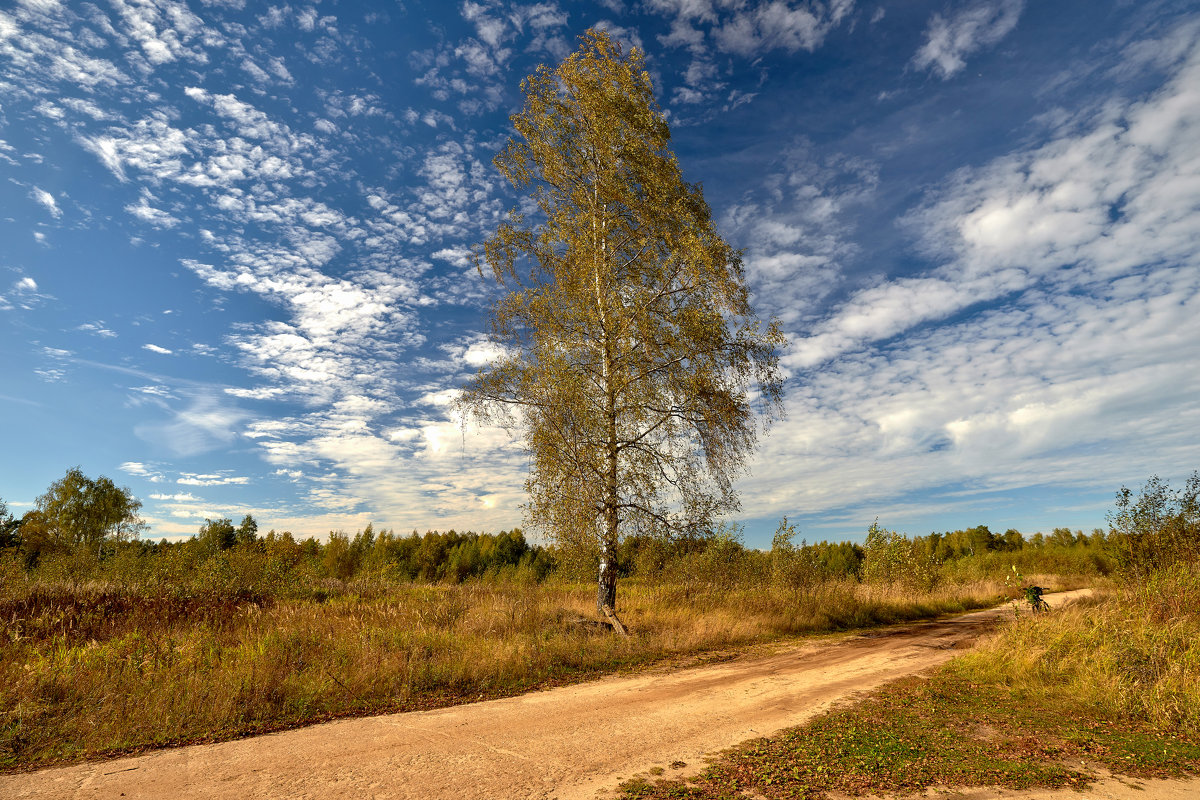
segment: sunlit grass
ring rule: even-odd
[[[830,712],[805,725],[735,749],[693,780],[657,782],[636,779],[624,788],[627,798],[734,798],[745,792],[768,798],[816,798],[833,791],[852,794],[924,791],[932,786],[996,785],[1010,788],[1087,786],[1096,764],[1121,775],[1168,777],[1200,773],[1200,565],[1179,564],[1153,574],[1147,582],[1116,587],[1052,613],[1018,615],[991,637],[926,678],[907,678],[878,690],[862,701]]]
[[[807,633],[849,629],[967,610],[996,601],[998,583],[975,583],[912,600],[893,590],[863,586],[852,580],[823,582],[800,588],[632,580],[621,584],[620,608],[632,636],[620,638],[594,624],[594,586],[556,581],[539,584],[472,582],[459,585],[392,584],[365,580],[342,585],[330,584],[307,599],[218,592],[194,595],[109,584],[7,583],[0,605],[7,631],[0,648],[0,769],[13,770],[155,746],[224,739],[341,716],[421,708],[502,696],[671,658]]]
[[[1056,614],[1028,616],[1006,627],[995,640],[958,660],[952,668],[965,679],[999,684],[1033,704],[1051,702],[1060,695],[1073,697],[1080,706],[1106,719],[1131,720],[1200,737],[1200,565],[1179,564],[1151,575],[1148,581],[1108,592],[1093,602],[1076,604]]]

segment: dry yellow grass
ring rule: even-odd
[[[1145,583],[1132,582],[1102,592],[1089,602],[1078,604],[1051,615],[1024,615],[1000,631],[995,638],[954,662],[955,671],[969,680],[1006,686],[1035,704],[1053,709],[1060,694],[1091,708],[1102,718],[1138,721],[1196,736],[1200,734],[1200,565],[1181,562],[1150,574]]]
[[[510,694],[668,658],[811,632],[855,628],[964,610],[995,601],[1001,586],[984,582],[913,599],[896,591],[834,580],[799,589],[764,585],[742,588],[690,583],[628,581],[620,595],[622,614],[634,635],[624,640],[583,621],[594,613],[594,587],[555,581],[539,585],[482,582],[448,585],[352,583],[322,599],[282,599],[223,596],[144,595],[104,584],[40,585],[3,601],[8,633],[0,645],[0,769],[8,771],[148,747],[234,737],[343,715],[420,708]]]

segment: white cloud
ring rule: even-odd
[[[164,478],[162,472],[142,462],[130,461],[121,464],[118,468],[122,471],[134,476],[144,478],[153,483],[163,482]]]
[[[771,0],[748,8],[740,8],[718,27],[714,27],[712,33],[718,49],[746,57],[753,57],[774,49],[781,49],[792,54],[800,50],[813,51],[822,44],[829,31],[839,24],[853,6],[853,0],[832,0],[827,3],[817,2],[794,5],[783,0]]]
[[[163,0],[152,2],[145,0],[111,0],[111,4],[118,15],[125,33],[138,43],[146,59],[153,65],[160,65],[182,58],[198,63],[206,63],[207,57],[203,48],[189,45],[193,40],[205,38],[211,42],[216,36],[215,31],[206,30],[201,19],[194,14],[182,3]]]
[[[189,139],[184,131],[174,128],[163,113],[156,113],[150,117],[132,124],[119,136],[82,137],[83,146],[92,151],[121,181],[126,179],[126,167],[131,167],[143,173],[156,182],[166,179],[178,180],[185,170],[183,157],[189,154]]]
[[[417,398],[416,402],[419,404],[432,406],[442,408],[448,408],[461,394],[460,390],[452,389],[445,389],[435,392],[427,393]]]
[[[156,197],[147,190],[143,190],[137,204],[128,204],[124,210],[137,218],[157,228],[168,228],[173,227],[179,223],[179,219],[150,204],[157,201]]]
[[[90,333],[103,338],[115,338],[118,334],[114,331],[106,327],[104,321],[98,321],[93,323],[84,323],[77,327],[78,330]]]
[[[912,334],[887,348],[848,355],[803,376],[803,389],[788,397],[789,418],[775,427],[759,452],[746,504],[760,514],[827,511],[853,503],[865,506],[916,491],[965,483],[979,490],[1003,490],[1035,485],[1111,486],[1176,465],[1194,463],[1195,443],[1179,433],[1200,421],[1188,398],[1200,390],[1185,343],[1200,335],[1200,281],[1191,267],[1156,271],[1135,298],[1039,293],[970,319]],[[1124,453],[1120,460],[1097,455],[1105,452]]]
[[[139,394],[162,398],[173,398],[175,395],[168,387],[156,384],[136,387],[132,387],[132,391],[138,392]]]
[[[61,0],[20,0],[20,5],[38,13],[48,15],[61,10]]]
[[[116,117],[99,107],[96,103],[90,100],[82,98],[64,97],[66,98],[59,98],[59,102],[68,109],[97,121],[109,121]]]
[[[297,22],[300,28],[305,31],[312,31],[316,26],[318,18],[315,7],[309,7],[297,13]]]
[[[40,368],[34,370],[34,373],[40,377],[45,381],[49,383],[56,383],[64,381],[66,377],[66,371],[59,368]]]
[[[165,494],[156,493],[148,495],[150,499],[160,501],[193,502],[201,502],[200,499],[189,493]]]
[[[122,182],[126,180],[122,160],[118,152],[116,140],[110,137],[97,137],[93,138],[81,137],[80,141],[83,146],[97,156],[103,165],[109,169]]]
[[[231,387],[224,389],[225,393],[231,396],[244,399],[263,400],[276,398],[285,394],[286,390],[280,387],[263,387],[248,389]]]
[[[996,44],[1016,27],[1024,5],[1024,0],[994,0],[987,2],[978,2],[961,9],[948,18],[936,13],[931,18],[925,33],[926,41],[916,53],[912,62],[917,69],[929,69],[937,73],[944,79],[950,78],[965,66],[965,57],[978,50]]]
[[[66,110],[47,101],[44,101],[35,106],[34,110],[46,117],[57,122],[63,120],[66,115]]]
[[[741,201],[728,207],[723,223],[747,249],[746,268],[761,313],[776,316],[793,329],[825,310],[827,297],[840,286],[840,264],[855,253],[854,234],[850,221],[854,211],[872,199],[878,182],[878,166],[865,161],[838,156],[819,158],[807,141],[799,140],[755,169],[765,176],[762,185],[745,194]]]
[[[680,19],[689,20],[700,20],[715,21],[716,17],[711,0],[649,0],[645,3],[648,9],[665,16],[673,16]]]
[[[260,85],[264,86],[270,83],[271,76],[264,70],[248,58],[242,61],[241,68],[253,80]]]
[[[31,192],[31,197],[42,206],[56,219],[61,218],[63,212],[59,207],[53,195],[42,189],[34,187]]]
[[[275,76],[279,80],[286,84],[290,84],[294,83],[294,79],[282,58],[276,57],[269,60],[268,68]]]
[[[511,18],[518,29],[523,29],[527,26],[532,29],[543,32],[547,30],[566,26],[568,22],[568,14],[558,7],[557,3],[543,2],[526,5],[522,4],[514,5],[511,10]]]
[[[1108,103],[1097,114],[1041,146],[1000,158],[983,168],[961,172],[929,204],[909,218],[908,225],[921,234],[926,251],[946,264],[930,274],[881,284],[856,294],[796,348],[798,363],[811,366],[865,342],[889,337],[932,319],[940,319],[969,306],[1046,283],[1094,288],[1155,263],[1180,264],[1195,263],[1197,232],[1195,194],[1200,158],[1200,89],[1200,46],[1194,46],[1171,80],[1147,99],[1125,105]]]
[[[43,33],[30,27],[30,23],[40,26],[53,21],[54,17],[43,17],[39,20],[23,19],[26,25],[22,26],[15,17],[0,10],[0,56],[6,60],[6,74],[31,86],[41,86],[48,81],[73,84],[85,92],[130,83],[130,78],[109,61],[87,55],[69,41],[70,37],[61,38]]]
[[[495,363],[508,354],[504,349],[483,335],[473,335],[454,343],[441,346],[442,350],[447,353],[451,360],[446,366],[447,371],[455,373],[463,371],[473,372],[481,367]]]
[[[198,344],[186,349],[248,369],[253,380],[244,387],[187,388],[144,373],[126,392],[126,403],[140,410],[135,433],[167,457],[191,456],[250,440],[267,461],[295,472],[301,493],[293,519],[357,518],[368,501],[400,518],[425,505],[437,485],[451,488],[420,521],[452,518],[459,527],[479,527],[472,510],[508,491],[509,510],[490,510],[508,526],[520,493],[520,461],[498,481],[482,464],[446,478],[449,461],[465,452],[458,424],[440,418],[441,407],[418,408],[417,398],[446,391],[445,385],[413,389],[411,372],[432,384],[489,356],[478,346],[463,345],[462,359],[408,364],[404,356],[423,341],[421,311],[443,302],[477,302],[481,283],[467,264],[463,242],[477,241],[500,215],[490,141],[482,146],[440,102],[425,103],[403,119],[424,129],[406,141],[391,131],[390,99],[366,91],[318,93],[320,116],[294,126],[295,113],[262,91],[270,81],[295,82],[285,61],[230,19],[211,27],[196,14],[217,17],[221,10],[161,0],[118,0],[86,10],[85,23],[70,12],[40,23],[50,35],[43,36],[0,11],[0,53],[11,75],[37,87],[26,114],[38,106],[123,186],[115,188],[126,226],[172,227],[198,252],[183,264],[213,290],[250,293],[274,307],[256,321],[239,324],[217,346]],[[499,107],[512,87],[506,70],[515,53],[562,50],[567,13],[551,2],[497,7],[482,16],[472,38],[430,55],[429,68],[444,71],[429,87],[475,103],[474,110]],[[312,32],[301,55],[354,51],[362,41],[336,33],[333,20],[304,5],[264,13],[266,24],[295,24]],[[363,193],[362,215],[350,199],[364,182],[356,161],[378,136],[390,166]],[[202,501],[163,494],[161,517],[187,521],[199,510],[220,512]],[[232,404],[275,399],[294,416],[270,421],[255,420]],[[178,473],[183,485],[243,484],[250,473]],[[136,476],[158,482],[177,474],[138,462],[127,462]],[[412,422],[421,438],[403,447],[384,432]],[[116,334],[100,320],[77,328],[103,338]],[[54,358],[42,377],[66,379],[61,360]],[[120,69],[87,54],[121,52]],[[174,349],[157,343],[137,345],[154,354],[175,355]],[[151,247],[162,239],[144,231],[137,241]],[[16,149],[0,144],[0,158],[17,159]],[[429,462],[419,470],[404,469],[413,458]],[[500,458],[514,457],[506,438]],[[163,335],[146,329],[143,342]]]
[[[250,483],[250,478],[243,476],[236,476],[225,473],[200,474],[192,473],[183,473],[174,482],[181,485],[204,487],[224,485],[245,485]]]
[[[240,409],[222,404],[220,395],[205,390],[192,392],[187,395],[187,405],[183,408],[173,408],[163,401],[162,406],[170,415],[169,419],[158,421],[146,421],[135,426],[134,431],[137,436],[178,456],[189,456],[211,451],[219,447],[231,444],[238,436],[242,425],[248,415]]]

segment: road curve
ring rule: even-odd
[[[133,757],[0,777],[0,797],[16,800],[128,800],[168,798],[293,799],[373,798],[386,799],[530,798],[583,800],[633,775],[681,761],[696,767],[704,756],[802,722],[849,695],[944,662],[1011,610],[1005,606],[953,618],[879,629],[838,641],[784,646],[769,655],[674,671],[651,671],[503,699],[436,710],[343,720],[249,739],[157,751]],[[1090,591],[1082,590],[1048,596],[1055,606]]]

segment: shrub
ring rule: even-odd
[[[865,556],[862,566],[862,578],[864,582],[902,587],[912,591],[929,591],[938,582],[938,562],[925,548],[921,548],[901,534],[880,527],[877,520],[869,528],[865,546]]]
[[[1115,510],[1109,513],[1110,539],[1115,545],[1126,579],[1138,582],[1144,581],[1154,571],[1181,563],[1195,563],[1200,557],[1200,473],[1194,471],[1181,490],[1172,491],[1167,482],[1154,475],[1143,486],[1136,497],[1131,490],[1123,486],[1117,493]]]

